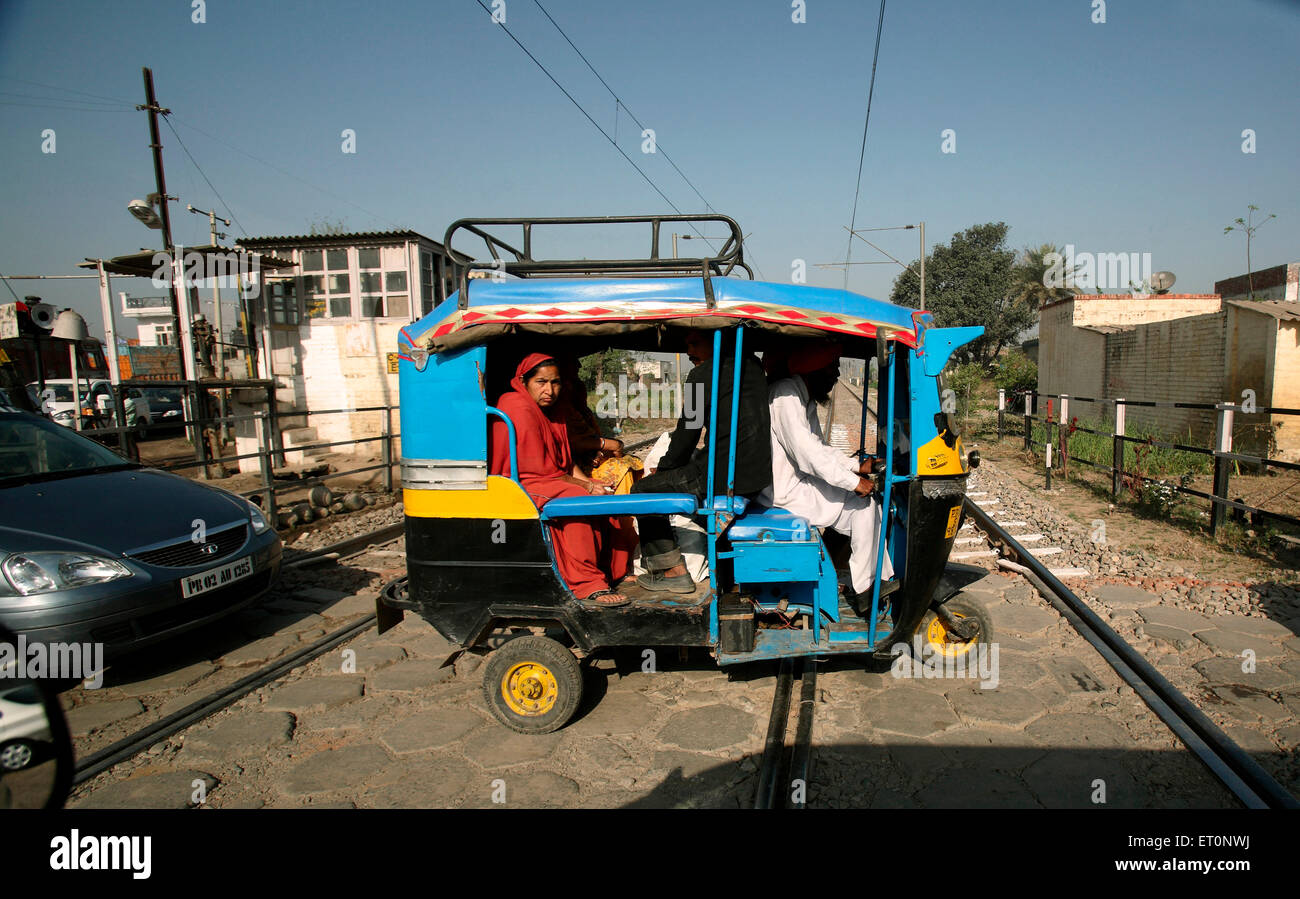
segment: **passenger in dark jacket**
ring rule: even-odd
[[[690,493],[702,499],[707,491],[708,460],[714,447],[714,493],[724,497],[727,491],[728,453],[731,434],[731,413],[734,373],[734,330],[723,331],[719,380],[716,434],[709,433],[703,448],[696,449],[702,431],[707,431],[710,422],[713,343],[712,332],[693,330],[686,334],[687,354],[695,366],[686,380],[683,412],[657,470],[635,483],[632,493]],[[737,422],[734,494],[751,498],[770,486],[772,481],[770,425],[766,375],[755,355],[746,352],[741,361],[740,399]],[[696,586],[687,571],[666,515],[646,515],[638,517],[643,563],[648,572],[637,579],[644,588],[692,594]]]

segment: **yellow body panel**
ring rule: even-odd
[[[455,518],[523,520],[539,518],[539,512],[525,491],[508,477],[488,476],[486,490],[447,490],[407,488],[403,490],[403,502],[406,516],[424,518]]]
[[[950,448],[943,442],[942,434],[917,448],[917,473],[922,476],[937,475],[961,475],[966,473],[960,437],[956,438],[954,446]]]

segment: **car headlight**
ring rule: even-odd
[[[249,507],[250,516],[252,524],[253,533],[259,535],[265,533],[271,527],[261,509],[250,501],[246,501]]]
[[[57,421],[66,420],[72,420],[74,417],[74,413],[69,410],[53,413],[53,419]]]
[[[63,552],[27,552],[10,555],[0,567],[8,581],[19,594],[27,596],[111,581],[132,575],[131,570],[115,560],[88,554]]]

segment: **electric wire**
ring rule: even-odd
[[[861,178],[864,161],[868,130],[874,90],[886,0],[881,0],[880,6],[870,82],[868,100],[861,145],[859,163],[855,185],[855,194],[851,218],[844,274],[844,289],[847,289],[853,242],[853,229],[855,225],[861,185]]]

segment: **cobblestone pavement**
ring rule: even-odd
[[[525,738],[498,725],[483,705],[480,657],[463,655],[453,668],[439,667],[452,648],[424,621],[411,617],[383,636],[371,631],[78,788],[71,807],[747,807],[752,801],[774,682],[770,664],[720,671],[707,656],[660,649],[649,672],[640,651],[594,660],[586,672],[586,697],[577,718],[556,734]],[[895,678],[889,664],[839,658],[823,664],[819,679],[810,803],[814,807],[1065,807],[1104,804],[1114,807],[1231,807],[1234,802],[1097,654],[1018,576],[992,572],[964,593],[991,613],[997,644],[996,685],[970,678]],[[241,614],[204,640],[188,640],[111,672],[103,690],[64,695],[82,756],[370,612],[380,584],[401,571],[399,544],[346,563],[293,572],[265,606]],[[1192,613],[1164,595],[1116,583],[1079,588],[1110,621],[1143,627],[1137,646],[1294,791],[1300,643],[1259,616]],[[1242,648],[1253,648],[1258,662],[1248,678],[1241,669]]]

